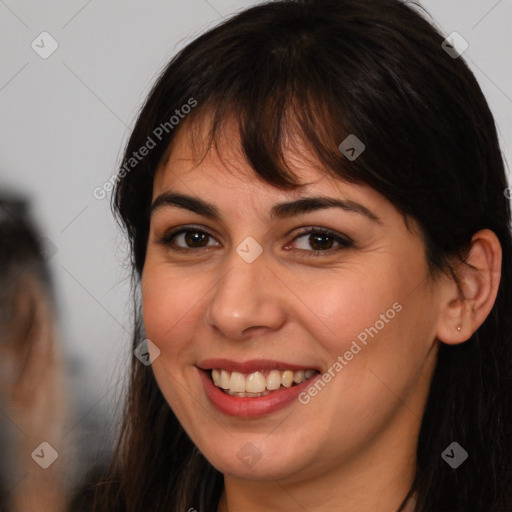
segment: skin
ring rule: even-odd
[[[7,449],[2,455],[9,473],[10,512],[25,512],[64,511],[66,504],[66,492],[63,480],[62,467],[68,446],[63,442],[65,418],[64,404],[66,399],[62,377],[62,364],[54,320],[55,314],[45,291],[38,278],[25,271],[18,275],[17,292],[11,296],[7,291],[4,303],[10,313],[7,323],[0,326],[0,409],[5,414],[1,419],[0,432]],[[33,461],[32,454],[43,441],[47,442],[58,452],[58,458],[47,468],[43,470]],[[42,453],[37,449],[36,454]]]
[[[171,144],[170,156],[158,169],[154,179],[153,199],[170,190],[198,197],[217,206],[222,218],[216,221],[179,207],[165,206],[153,212],[142,280],[143,311],[146,335],[162,351],[152,366],[158,385],[189,436],[211,463],[226,477],[218,512],[287,510],[395,511],[405,497],[414,478],[416,443],[440,341],[457,344],[469,338],[491,309],[496,294],[501,258],[499,244],[493,232],[481,231],[469,259],[480,269],[466,275],[461,269],[461,287],[445,274],[435,278],[428,273],[424,244],[414,220],[404,218],[389,201],[368,186],[349,184],[330,178],[302,147],[302,152],[289,151],[286,158],[304,185],[296,191],[280,190],[258,179],[240,152],[236,125],[228,124],[218,145],[200,162],[196,133],[182,127]],[[253,419],[225,416],[209,402],[195,366],[205,358],[220,357],[241,361],[258,358],[275,359],[327,371],[364,329],[374,325],[397,302],[403,307],[306,406],[296,401],[279,411]],[[363,215],[333,207],[282,219],[270,218],[269,211],[274,204],[307,196],[322,196],[355,201],[372,211],[379,219],[378,223]],[[187,226],[212,232],[206,246],[195,252],[178,252],[158,241],[172,228]],[[311,254],[316,247],[299,228],[325,227],[353,239],[353,247],[341,247],[332,240],[331,249],[319,255]],[[236,247],[249,235],[264,249],[261,255],[250,265],[237,254]],[[250,468],[236,456],[246,443],[252,443],[262,457]],[[186,248],[184,236],[178,234],[173,243]]]

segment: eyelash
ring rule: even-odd
[[[353,247],[354,243],[349,237],[341,235],[329,229],[317,227],[311,227],[304,231],[299,232],[290,243],[294,242],[298,239],[306,235],[319,234],[324,235],[332,239],[339,244],[338,248],[322,250],[314,250],[294,249],[303,253],[305,253],[304,256],[325,256],[341,250]],[[176,252],[197,252],[209,247],[196,247],[188,248],[177,246],[172,243],[173,238],[181,234],[191,232],[205,234],[210,237],[214,238],[212,234],[205,230],[191,227],[184,227],[173,231],[164,235],[158,242]]]

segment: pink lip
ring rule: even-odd
[[[266,396],[258,397],[241,397],[231,396],[220,390],[210,379],[209,372],[202,369],[197,369],[203,383],[206,394],[213,405],[221,412],[227,415],[245,418],[253,418],[269,414],[285,407],[295,400],[299,394],[312,384],[321,374],[316,375],[305,381],[300,384],[287,388],[281,388],[273,392]],[[212,367],[229,369],[224,366],[216,364]],[[265,366],[259,369],[266,369],[270,367]],[[246,372],[250,372],[253,365]]]
[[[260,359],[256,359],[243,362],[238,362],[226,359],[218,358],[214,358],[210,359],[206,359],[198,364],[199,369],[210,370],[214,368],[221,369],[231,372],[235,371],[241,373],[251,373],[256,371],[277,369],[280,370],[288,370],[297,371],[302,370],[315,369],[314,367],[297,365],[280,361]]]

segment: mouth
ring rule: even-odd
[[[230,371],[220,368],[212,368],[208,373],[213,384],[227,395],[239,397],[247,397],[254,398],[266,396],[280,389],[294,387],[310,379],[319,373],[316,369],[301,370],[279,369],[273,369],[261,370],[248,373],[243,373],[235,371]]]
[[[299,394],[321,377],[321,372],[316,368],[279,361],[261,359],[242,362],[236,362],[231,360],[217,358],[202,361],[197,367],[206,395],[214,407],[224,414],[244,418],[257,418],[276,412],[285,407],[290,406],[296,401]]]

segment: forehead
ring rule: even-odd
[[[277,188],[267,182],[252,168],[244,154],[241,144],[238,124],[234,116],[228,117],[217,134],[210,147],[208,138],[211,119],[206,115],[201,120],[190,123],[186,120],[175,135],[155,175],[154,182],[154,192],[174,183],[184,180],[193,182],[208,181],[213,185],[222,184],[226,187],[250,187],[255,191],[259,188],[264,189]],[[333,179],[302,141],[300,137],[284,133],[283,137],[284,155],[287,167],[291,170],[298,185],[297,189],[282,190],[291,196],[299,194],[310,185],[328,178],[340,184],[340,179]]]
[[[287,166],[295,176],[299,186],[294,189],[281,189],[267,182],[252,168],[244,154],[241,145],[238,125],[232,117],[222,127],[212,145],[208,147],[209,118],[205,122],[183,123],[168,148],[166,157],[159,166],[155,175],[153,190],[153,200],[160,194],[170,189],[179,192],[212,200],[227,209],[230,204],[236,204],[244,210],[256,208],[268,209],[269,205],[286,199],[290,200],[313,195],[327,196],[362,202],[371,202],[374,209],[393,208],[382,195],[367,185],[348,183],[340,177],[334,177],[313,155],[301,138],[292,134],[284,134],[284,156]]]

